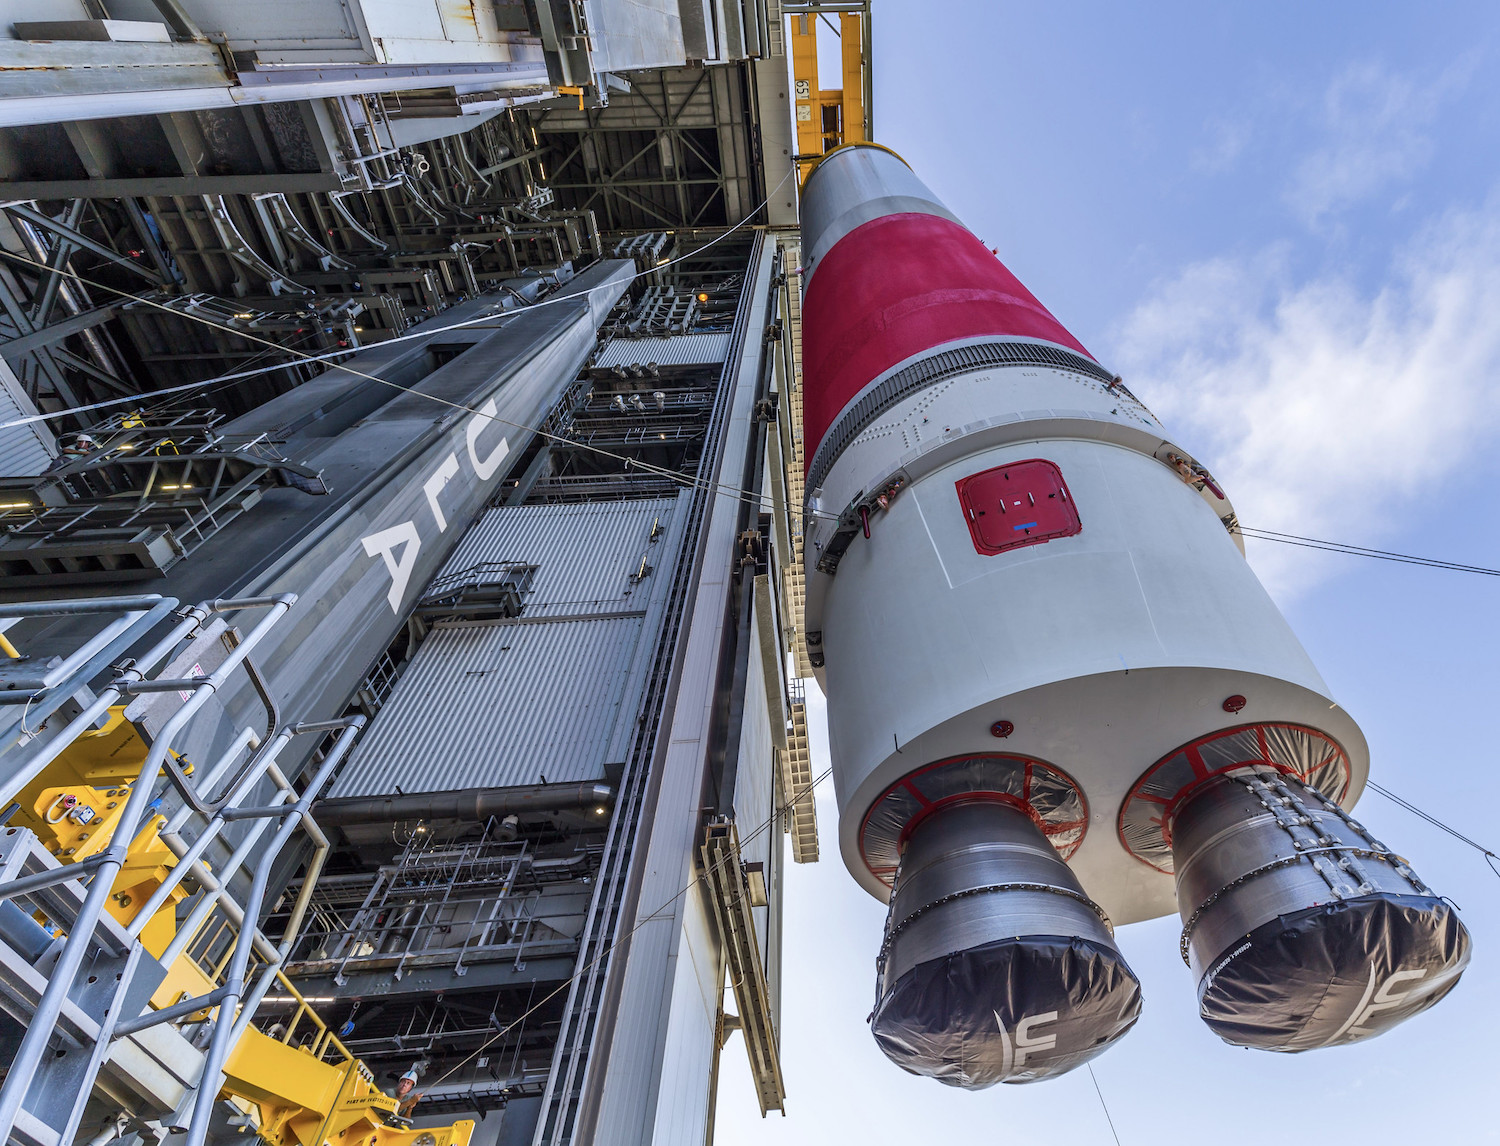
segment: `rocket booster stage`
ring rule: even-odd
[[[1087,1061],[1128,1030],[1141,1009],[1140,986],[1114,944],[1113,926],[1178,911],[1204,1020],[1229,1043],[1290,1052],[1374,1036],[1439,1001],[1456,983],[1469,958],[1469,936],[1452,908],[1349,815],[1368,773],[1368,747],[1243,559],[1230,503],[1211,477],[889,150],[865,143],[832,151],[808,176],[802,199],[804,402],[809,497],[806,641],[827,696],[842,855],[855,879],[892,906],[880,952],[873,1033],[886,1054],[905,1069],[969,1088],[1050,1077]]]

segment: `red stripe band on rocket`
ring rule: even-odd
[[[879,201],[908,208],[880,215],[841,233],[852,211],[833,209],[819,234],[803,234],[810,251],[827,245],[826,253],[805,269],[803,313],[804,429],[808,464],[837,416],[872,380],[921,354],[956,341],[983,337],[1036,339],[1052,343],[1092,359],[1088,352],[973,233],[951,218],[896,157],[882,150],[850,146],[830,154],[809,177],[807,192],[839,202],[882,191]]]

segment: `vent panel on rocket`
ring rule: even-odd
[[[845,866],[871,893],[891,902],[871,1029],[885,1053],[907,1070],[970,1088],[1058,1075],[1101,1052],[1136,1020],[1141,993],[1108,927],[1179,911],[1205,1021],[1230,1043],[1293,1051],[1371,1036],[1433,1004],[1451,989],[1468,960],[1468,933],[1407,865],[1346,817],[1368,774],[1368,748],[1252,571],[1230,531],[1234,510],[1215,481],[890,151],[864,144],[832,151],[808,177],[803,194],[805,397],[809,494],[807,624],[809,651],[825,689]],[[934,765],[989,759],[1031,761],[1023,774],[1065,779],[1085,815],[1061,833],[1059,815],[979,766],[948,769],[940,804],[922,789]]]

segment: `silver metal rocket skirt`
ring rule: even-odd
[[[1139,984],[1114,945],[1110,925],[1027,814],[1002,802],[960,803],[935,812],[913,830],[902,856],[878,967],[877,1002],[871,1017],[872,1031],[883,1052],[903,1069],[958,1087],[980,1089],[1002,1082],[1028,1082],[1064,1073],[1099,1054],[1137,1020],[1141,1003]]]
[[[1454,908],[1425,886],[1408,865],[1326,798],[1287,775],[1268,768],[1246,768],[1204,780],[1172,815],[1170,827],[1180,915],[1183,919],[1182,953],[1198,980],[1201,1016],[1227,1043],[1287,1053],[1350,1042],[1377,1035],[1438,1002],[1455,986],[1469,959],[1470,939]]]

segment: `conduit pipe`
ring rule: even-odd
[[[577,783],[573,784],[542,784],[497,788],[475,788],[456,791],[406,794],[394,796],[329,799],[320,801],[313,807],[313,816],[324,826],[399,822],[412,820],[478,822],[497,816],[533,814],[584,809],[601,809],[600,817],[613,806],[615,795],[613,786],[602,783]]]

